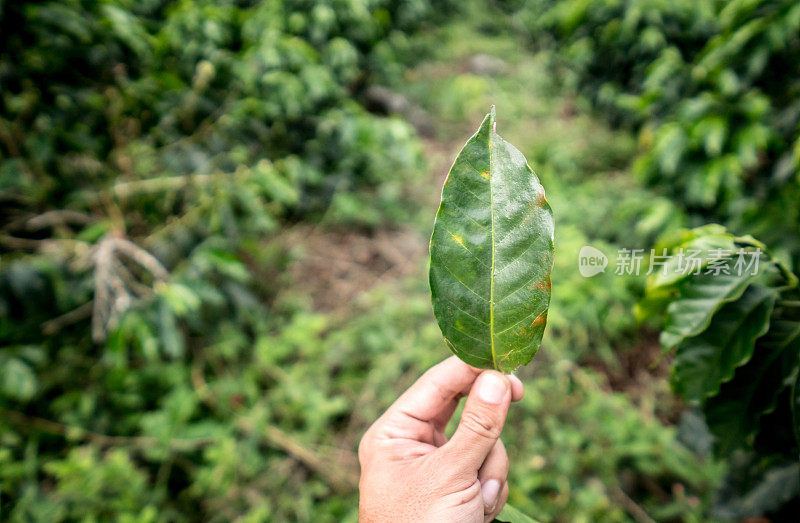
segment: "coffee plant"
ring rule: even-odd
[[[596,2],[569,0],[562,2],[526,2],[521,12],[529,32],[539,46],[550,40],[559,50],[579,90],[592,100],[601,113],[613,121],[638,129],[642,151],[633,168],[645,180],[703,219],[722,220],[733,230],[756,235],[775,249],[789,251],[798,262],[800,230],[800,158],[797,151],[800,138],[800,82],[795,67],[800,59],[800,5],[791,0],[717,1],[612,0]]]
[[[673,354],[671,381],[673,390],[701,412],[714,441],[714,449],[719,456],[734,458],[734,466],[716,512],[723,518],[742,518],[791,509],[783,506],[800,500],[800,465],[800,405],[798,401],[800,374],[800,292],[798,278],[768,252],[765,245],[750,237],[735,237],[720,226],[711,225],[695,229],[677,231],[661,242],[655,252],[670,252],[674,257],[650,278],[642,312],[665,311],[661,342],[664,350]],[[752,469],[758,463],[761,469]]]
[[[280,520],[306,519],[315,499],[324,498],[331,519],[345,517],[353,485],[351,471],[328,474],[288,432],[299,430],[315,439],[342,413],[343,401],[336,392],[297,395],[288,390],[303,380],[321,384],[320,375],[291,381],[269,373],[280,354],[270,333],[286,320],[273,305],[287,254],[269,241],[287,222],[346,223],[368,228],[413,212],[413,195],[406,189],[421,170],[420,147],[412,128],[397,118],[372,115],[358,102],[369,85],[397,76],[415,55],[409,37],[435,17],[439,4],[388,0],[168,1],[101,1],[0,2],[0,373],[0,519],[56,521],[81,519],[176,520],[231,520],[243,513]],[[275,486],[297,471],[274,473],[287,448],[300,448],[302,469],[311,471],[302,494],[289,501]],[[299,422],[292,412],[306,409],[314,414]],[[312,338],[319,331],[305,323]]]

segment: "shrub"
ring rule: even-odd
[[[363,89],[380,78],[400,73],[411,55],[409,37],[435,13],[427,3],[386,0],[179,1],[66,2],[4,2],[0,11],[0,28],[5,44],[0,60],[0,228],[0,517],[44,520],[129,518],[145,521],[240,516],[305,519],[321,496],[329,499],[323,513],[336,520],[348,514],[349,477],[294,478],[305,486],[299,499],[253,499],[251,494],[285,482],[295,468],[278,449],[294,443],[293,431],[316,431],[341,415],[344,404],[336,395],[307,397],[308,405],[291,403],[308,384],[290,380],[265,403],[254,398],[283,379],[264,370],[253,371],[254,346],[271,346],[270,335],[284,323],[272,306],[286,254],[268,241],[279,226],[297,220],[340,222],[370,227],[413,213],[413,198],[405,188],[422,171],[419,144],[412,129],[398,119],[373,116],[355,101]],[[309,427],[297,427],[286,406],[310,409]],[[293,420],[280,430],[268,432],[274,416]],[[319,323],[309,319],[312,339]]]
[[[714,440],[714,448],[719,456],[730,458],[733,465],[726,489],[716,509],[720,517],[741,519],[780,511],[782,506],[800,499],[800,485],[795,479],[800,471],[797,465],[800,440],[800,413],[797,409],[798,382],[800,378],[800,300],[797,277],[769,255],[764,245],[750,237],[735,237],[719,226],[706,226],[697,229],[678,231],[663,240],[657,251],[667,250],[675,256],[664,269],[650,277],[648,292],[642,311],[649,313],[666,310],[661,340],[665,351],[674,351],[671,381],[674,390],[701,412]],[[688,261],[693,250],[701,254],[696,264]],[[745,451],[744,458],[734,451]]]
[[[736,230],[758,235],[773,246],[797,255],[800,217],[800,158],[797,154],[800,122],[796,95],[800,87],[791,65],[800,60],[800,6],[789,0],[764,0],[752,2],[621,0],[597,2],[570,0],[563,2],[532,2],[523,8],[528,30],[537,43],[552,41],[561,49],[578,87],[612,121],[639,128],[642,151],[633,168],[648,183],[659,188],[695,215],[724,222]]]

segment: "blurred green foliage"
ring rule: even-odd
[[[800,231],[800,103],[797,96],[800,86],[794,66],[800,59],[800,5],[791,0],[721,1],[606,0],[599,2],[538,0],[524,3],[520,15],[536,46],[551,43],[561,51],[558,58],[570,68],[569,80],[611,121],[638,129],[641,153],[632,169],[648,183],[656,187],[701,219],[722,220],[738,233],[749,233],[798,259]]]
[[[505,115],[498,130],[524,152],[546,187],[556,218],[557,250],[550,324],[539,356],[521,372],[527,396],[511,413],[504,436],[511,459],[511,502],[542,521],[625,521],[644,511],[657,520],[704,520],[715,498],[753,505],[793,470],[771,468],[768,482],[751,489],[720,481],[725,470],[765,471],[762,463],[736,458],[724,463],[711,456],[702,418],[683,415],[665,380],[649,367],[654,334],[639,324],[633,310],[645,287],[643,279],[606,273],[587,280],[576,271],[577,252],[588,243],[609,252],[621,247],[649,247],[657,238],[704,216],[719,215],[748,231],[758,229],[748,210],[762,204],[780,248],[796,253],[791,233],[797,199],[778,187],[796,187],[796,162],[772,183],[769,173],[791,149],[795,82],[742,68],[748,59],[792,60],[797,46],[790,33],[782,45],[763,27],[794,27],[791,8],[779,3],[736,3],[721,17],[722,2],[470,2],[399,0],[71,1],[0,3],[0,358],[0,519],[13,521],[356,520],[356,445],[363,431],[422,371],[448,354],[431,314],[423,260],[408,254],[406,278],[383,272],[373,251],[348,253],[347,233],[378,243],[399,228],[424,247],[429,234],[439,175],[491,102]],[[767,146],[755,148],[758,163],[719,184],[720,201],[690,200],[687,192],[706,178],[674,184],[667,172],[630,177],[631,162],[640,173],[674,155],[654,146],[671,123],[689,138],[675,168],[707,168],[711,157],[749,158],[732,138],[756,125],[768,127]],[[716,91],[720,71],[698,80],[693,74],[707,47],[745,26],[744,8],[770,20],[751,30],[761,52],[747,44],[721,60],[744,78],[733,93]],[[433,117],[433,138],[421,139],[400,115],[379,116],[367,110],[370,87],[388,86]],[[326,288],[338,308],[319,307],[309,282],[337,282],[336,260],[351,255],[378,265],[374,286],[356,272],[357,299]],[[689,101],[714,96],[726,129],[715,157],[715,126],[700,125]],[[652,65],[678,48],[681,59],[665,74],[679,86],[659,81]],[[318,234],[331,234],[322,268],[299,270],[313,258]],[[573,73],[548,74],[552,63],[572,65]],[[522,36],[534,38],[536,53],[521,47]],[[585,108],[600,107],[614,126]],[[745,121],[736,107],[757,112]]]
[[[768,513],[777,519],[788,517],[800,495],[798,456],[800,449],[800,412],[796,405],[797,384],[800,374],[800,296],[797,277],[769,255],[764,245],[750,237],[735,237],[719,225],[710,225],[690,230],[677,230],[661,241],[656,250],[665,249],[680,256],[695,250],[710,249],[719,253],[718,257],[703,256],[699,268],[655,273],[650,278],[641,311],[647,314],[666,312],[661,340],[665,351],[675,349],[671,378],[673,389],[701,412],[713,439],[714,449],[719,456],[732,458],[735,464],[727,478],[723,498],[717,500],[712,514],[725,519],[756,517]]]
[[[352,390],[346,376],[332,380],[332,366],[295,362],[319,357],[328,346],[310,342],[301,356],[289,340],[297,328],[309,329],[305,340],[313,342],[327,320],[311,317],[294,329],[272,307],[286,253],[268,244],[268,235],[294,220],[343,223],[367,227],[406,219],[414,208],[412,186],[422,169],[420,146],[411,127],[400,120],[371,115],[358,102],[361,92],[377,79],[394,76],[411,55],[410,37],[434,12],[428,2],[362,1],[207,1],[71,2],[15,2],[2,4],[0,28],[4,44],[0,62],[0,193],[3,202],[0,265],[0,517],[19,521],[125,518],[131,520],[227,520],[246,513],[253,519],[312,519],[312,513],[334,521],[351,513],[352,459],[347,460],[328,482],[300,476],[285,452],[318,469],[308,445],[321,445],[351,405],[342,397],[323,387],[319,377]],[[261,431],[279,418],[284,429]],[[364,370],[354,361],[346,363],[361,377]]]
[[[796,267],[800,258],[800,108],[797,95],[800,90],[795,66],[800,58],[800,4],[786,0],[665,2],[659,0],[553,1],[543,0],[508,5],[522,20],[519,27],[537,49],[555,49],[551,62],[565,86],[576,89],[612,125],[638,132],[639,151],[631,169],[639,178],[688,212],[690,224],[721,220],[735,234],[754,234],[772,249],[761,266],[782,266],[780,260]],[[689,439],[699,439],[706,422],[717,454],[730,460],[731,470],[714,503],[712,515],[726,520],[772,514],[778,519],[795,510],[799,498],[796,443],[791,412],[796,411],[793,383],[798,372],[795,277],[784,267],[785,281],[771,284],[723,276],[651,277],[640,313],[651,318],[666,310],[661,338],[665,351],[674,350],[672,381],[674,390],[703,414]],[[668,248],[676,255],[682,248],[753,249],[766,245],[729,233],[717,225],[682,232],[672,224],[655,249]]]
[[[256,3],[199,1],[98,3],[74,1],[66,2],[17,2],[6,5],[0,22],[7,47],[0,70],[3,86],[1,131],[3,160],[0,182],[4,193],[20,194],[42,206],[68,201],[72,210],[88,210],[102,205],[98,189],[111,190],[127,220],[127,204],[145,208],[135,226],[151,230],[179,208],[186,193],[172,191],[164,201],[164,189],[214,184],[191,181],[194,175],[216,173],[247,178],[254,186],[244,194],[214,194],[227,200],[225,213],[215,219],[198,209],[193,221],[212,221],[219,229],[236,217],[262,230],[277,216],[320,213],[332,206],[356,206],[363,191],[399,192],[392,171],[408,174],[419,167],[417,146],[408,127],[397,120],[371,117],[353,100],[366,83],[391,71],[411,50],[405,30],[412,31],[431,10],[423,3],[370,1],[321,3],[298,1]],[[159,189],[137,181],[158,176],[185,176],[187,181]],[[391,197],[375,203],[386,213],[402,212]],[[124,191],[107,185],[129,182]],[[381,216],[366,211],[367,221]],[[15,217],[11,206],[3,212]]]

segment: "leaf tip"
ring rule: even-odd
[[[488,137],[491,132],[496,132],[495,111],[495,107],[496,106],[492,105],[488,114],[484,118],[478,130],[478,134],[487,136]]]

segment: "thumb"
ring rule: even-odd
[[[452,438],[441,448],[442,452],[456,456],[471,469],[478,470],[494,446],[502,431],[511,400],[511,385],[508,377],[498,371],[484,371],[477,379],[470,391],[460,422]]]

